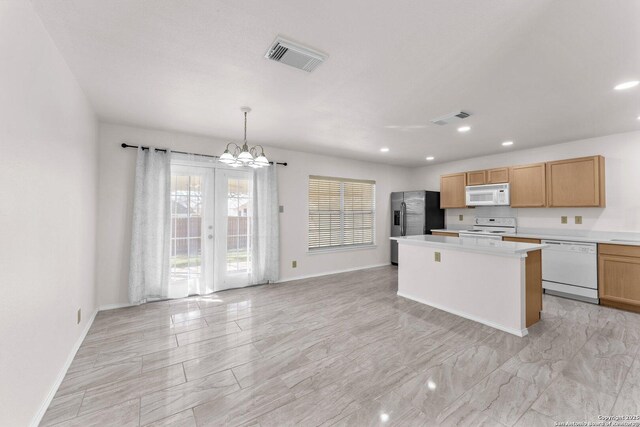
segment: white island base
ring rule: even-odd
[[[542,296],[540,250],[544,245],[435,236],[410,236],[395,238],[399,242],[398,295],[451,313],[521,337],[527,335],[527,328],[539,320],[542,307]]]

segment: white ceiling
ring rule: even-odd
[[[139,0],[32,0],[44,23],[102,120],[239,140],[242,136],[241,105],[250,105],[248,141],[285,148],[412,166],[427,164],[424,156],[433,155],[438,162],[640,129],[640,87],[621,93],[611,89],[616,83],[640,77],[640,0],[481,0],[399,0],[395,1],[331,0],[304,2],[297,0]],[[311,74],[262,58],[278,33],[329,54],[329,59]],[[461,135],[454,126],[432,126],[428,120],[461,109],[473,115],[465,120],[473,129]],[[515,140],[512,148],[502,148],[501,141]],[[387,154],[378,152],[384,146],[391,148]]]

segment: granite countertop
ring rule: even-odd
[[[523,256],[528,252],[543,249],[547,245],[515,242],[507,242],[499,240],[495,240],[479,238],[466,238],[462,239],[453,237],[426,235],[416,235],[414,236],[391,237],[391,240],[396,240],[400,244],[407,244],[416,246],[439,247],[437,248],[460,250],[462,251],[509,256]]]
[[[542,239],[600,243],[637,246],[640,246],[640,233],[622,232],[584,231],[575,230],[567,231],[562,231],[546,229],[527,229],[523,228],[516,233],[509,233],[501,234],[501,236]],[[455,233],[468,230],[468,228],[462,229],[456,229],[450,228],[448,229],[435,229],[431,231]]]

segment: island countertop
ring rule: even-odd
[[[505,233],[500,235],[506,237],[527,238],[543,240],[554,240],[596,243],[611,244],[631,246],[640,246],[640,233],[636,232],[616,232],[598,231],[566,230],[526,228],[518,228],[517,233]],[[461,232],[468,231],[469,227],[465,228],[432,229],[431,232],[453,233],[457,234]]]
[[[415,235],[413,236],[390,237],[391,240],[395,240],[400,244],[405,244],[417,246],[423,246],[464,251],[507,256],[526,256],[526,252],[540,250],[548,246],[543,244],[535,244],[494,240],[483,238],[461,238],[444,236],[424,235]]]

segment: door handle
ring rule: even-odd
[[[401,236],[406,236],[406,203],[402,201],[401,206]]]
[[[213,239],[213,235],[211,234],[210,233],[207,237],[209,238],[207,239]]]

